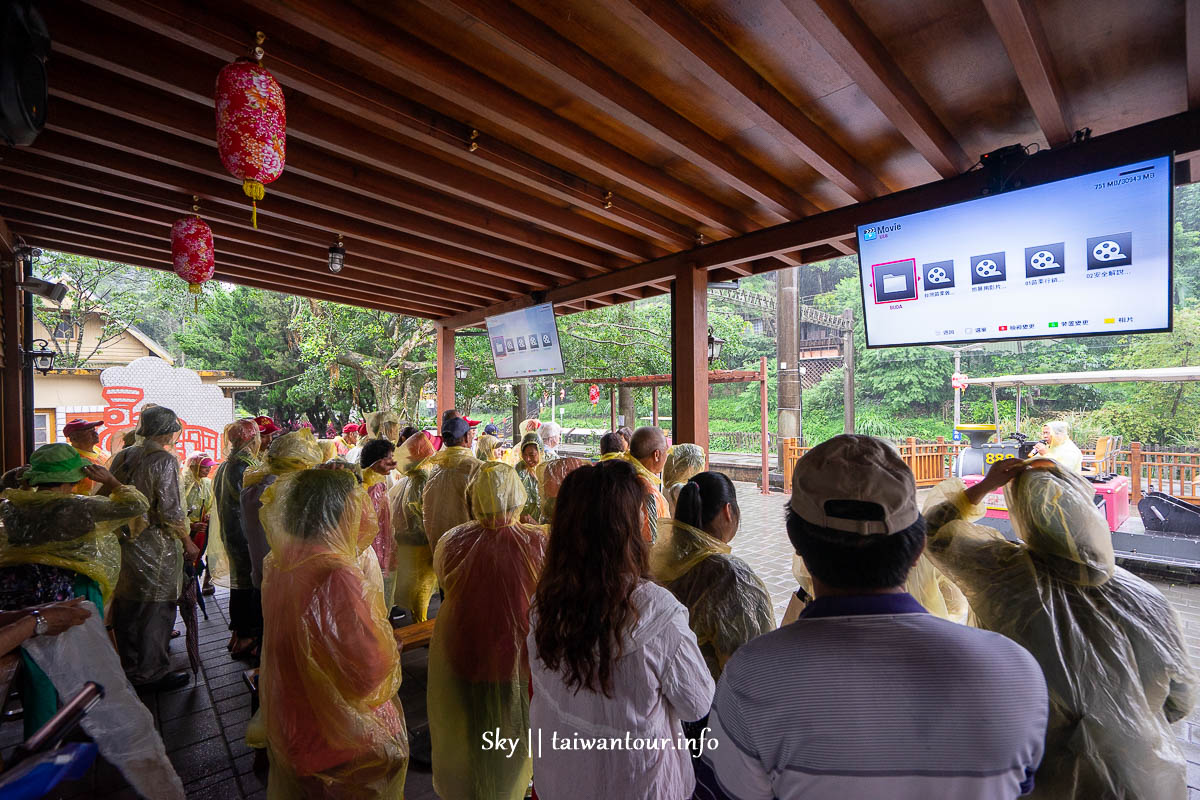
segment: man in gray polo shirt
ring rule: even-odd
[[[728,662],[721,677],[708,723],[714,741],[697,764],[697,798],[877,800],[927,800],[931,798],[1006,800],[1029,792],[1042,754],[1048,714],[1047,688],[1039,665],[1025,649],[1004,636],[964,626],[931,615],[901,587],[925,544],[925,523],[916,504],[914,476],[891,444],[868,436],[841,435],[817,446],[797,463],[787,515],[788,536],[813,577],[815,599],[796,622],[746,643]]]

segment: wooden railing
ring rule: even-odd
[[[1184,451],[1166,451],[1134,441],[1129,448],[1116,451],[1115,473],[1131,477],[1131,503],[1136,505],[1146,491],[1160,491],[1189,502],[1200,502],[1200,450]],[[918,487],[932,486],[949,476],[953,457],[964,444],[946,442],[942,436],[934,442],[920,442],[914,436],[897,443],[903,459],[913,472]],[[782,465],[785,491],[791,491],[791,476],[797,462],[811,447],[800,447],[797,439],[785,439],[783,443],[784,461]],[[1082,448],[1083,455],[1095,455],[1095,448]]]

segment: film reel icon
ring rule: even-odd
[[[926,279],[928,284],[939,285],[945,283],[949,283],[950,279],[943,267],[934,267],[928,271]]]
[[[982,259],[976,265],[975,270],[977,275],[984,278],[998,276],[1000,273],[997,263],[991,259]]]

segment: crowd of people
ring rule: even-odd
[[[401,797],[411,754],[398,691],[403,676],[393,620],[425,623],[438,596],[429,658],[427,700],[434,788],[446,799],[536,797],[737,798],[807,797],[1004,798],[1186,797],[1186,769],[1170,725],[1191,712],[1195,682],[1178,621],[1158,590],[1116,565],[1107,528],[1060,442],[1045,456],[1000,462],[970,489],[950,478],[919,507],[913,475],[890,443],[867,436],[837,435],[799,459],[781,531],[796,552],[801,589],[780,628],[765,583],[730,548],[742,522],[735,486],[724,474],[706,470],[706,452],[649,427],[606,433],[596,461],[566,454],[558,425],[526,419],[509,448],[498,430],[448,410],[436,432],[420,430],[383,411],[319,440],[308,426],[288,433],[267,418],[237,420],[225,429],[223,458],[195,455],[182,468],[172,451],[181,426],[171,409],[147,405],[131,440],[103,463],[93,424],[74,420],[65,430],[72,443],[39,447],[27,467],[6,474],[0,520],[0,643],[20,644],[32,617],[68,628],[83,597],[109,619],[119,662],[133,685],[165,689],[186,685],[188,674],[171,671],[168,648],[176,617],[215,581],[229,587],[230,657],[259,664],[260,728],[270,762],[271,797]],[[29,727],[54,712],[58,696],[33,664],[22,687]],[[976,524],[986,494],[1004,489],[1018,543]]]

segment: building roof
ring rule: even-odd
[[[392,14],[393,5],[305,0],[89,0],[39,5],[52,33],[49,127],[32,146],[5,153],[0,214],[27,244],[169,270],[169,229],[196,197],[217,239],[217,280],[438,319],[455,328],[480,322],[484,314],[548,298],[564,312],[664,293],[678,270],[690,264],[718,280],[854,252],[854,225],[978,195],[987,179],[972,167],[981,154],[1015,142],[1043,148],[1020,173],[1027,184],[1109,160],[1176,152],[1184,179],[1200,139],[1200,83],[1198,26],[1185,24],[1185,3],[1089,0],[1031,3],[1018,0],[705,0],[567,0],[543,4],[506,0],[415,0]],[[212,90],[218,70],[251,49],[254,30],[265,33],[265,65],[282,84],[288,103],[288,167],[258,204],[258,230],[251,229],[248,198],[216,158]],[[342,235],[347,263],[336,277],[327,270],[327,248]],[[1093,139],[1070,145],[1074,131],[1087,128]]]
[[[1169,367],[1163,368],[1079,372],[1038,373],[977,378],[969,378],[964,381],[967,385],[985,385],[999,388],[1020,386],[1109,383],[1122,382],[1175,382],[1200,380],[1200,367]]]

